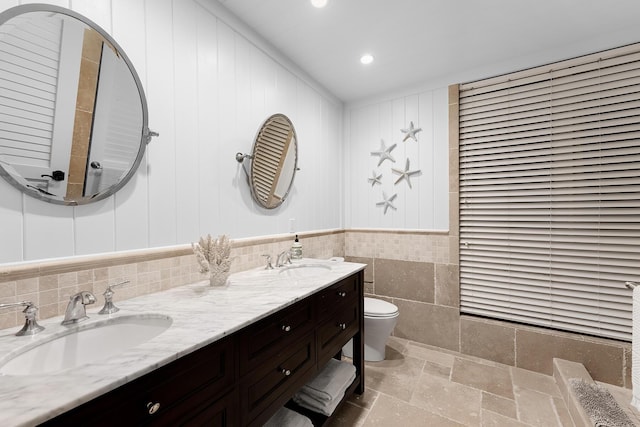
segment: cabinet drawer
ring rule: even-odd
[[[233,340],[224,339],[185,356],[159,369],[80,406],[44,424],[50,426],[86,425],[89,419],[92,426],[112,426],[125,422],[130,425],[176,425],[182,417],[201,407],[207,400],[211,401],[230,389],[236,380],[234,373],[235,353]]]
[[[359,295],[358,279],[359,275],[353,275],[337,283],[322,291],[318,296],[317,302],[318,306],[318,315],[319,319],[323,319],[331,315],[336,310],[345,304],[354,304]]]
[[[312,332],[293,345],[289,347],[275,358],[263,360],[261,366],[254,371],[249,373],[241,382],[241,412],[244,418],[243,425],[247,425],[267,409],[272,410],[269,415],[289,400],[292,394],[309,380],[315,368],[315,340]]]
[[[284,348],[289,346],[298,341],[307,333],[313,329],[314,325],[313,305],[311,299],[307,299],[284,309],[264,319],[249,327],[241,334],[239,352],[240,374],[242,375],[275,356]]]
[[[164,425],[163,414],[163,407],[171,407],[173,403],[188,397],[188,405],[193,406],[199,404],[201,400],[215,397],[220,392],[231,386],[235,380],[233,341],[228,339],[219,344],[214,342],[210,347],[186,356],[171,364],[154,372],[148,384],[156,386],[152,388],[146,388],[146,384],[140,384],[146,389],[140,389],[137,393],[137,402],[128,404],[133,412],[145,419],[160,420]],[[151,415],[147,407],[150,402],[162,404],[156,413]],[[206,387],[206,393],[201,393],[202,387]],[[188,396],[192,392],[196,392],[194,396]]]
[[[320,324],[317,330],[318,362],[321,365],[336,354],[353,335],[359,331],[359,307],[356,303],[345,306],[338,311],[329,319]]]
[[[170,425],[189,427],[203,426],[210,427],[227,427],[238,426],[239,422],[237,418],[237,395],[235,391],[224,396],[213,403],[209,402],[203,409],[196,410],[178,423],[171,423]]]

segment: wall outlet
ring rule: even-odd
[[[295,218],[290,218],[289,221],[289,231],[290,233],[294,233],[295,231],[295,225],[296,221]]]

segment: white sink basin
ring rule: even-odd
[[[78,327],[62,335],[55,336],[48,340],[27,348],[18,354],[11,355],[1,362],[0,375],[28,375],[52,373],[107,359],[150,340],[163,332],[171,326],[173,320],[166,315],[142,315],[124,316]]]
[[[327,265],[321,264],[296,264],[289,266],[285,267],[280,270],[279,273],[292,278],[305,278],[316,277],[321,276],[331,271],[331,267]]]

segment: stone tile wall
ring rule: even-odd
[[[629,343],[587,336],[460,314],[459,303],[459,265],[455,263],[439,262],[429,258],[444,259],[443,254],[453,252],[437,245],[438,249],[433,251],[434,241],[443,241],[440,233],[417,232],[411,239],[404,232],[378,232],[349,230],[345,232],[346,260],[368,264],[365,273],[365,295],[387,300],[398,306],[400,314],[394,336],[545,374],[551,375],[553,358],[559,358],[583,363],[595,380],[631,388],[631,352]],[[386,248],[398,240],[418,242],[411,252],[411,258],[421,261],[403,260],[403,252],[393,252],[393,258],[379,257],[377,248]]]

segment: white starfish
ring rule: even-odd
[[[401,129],[401,133],[402,132],[406,134],[403,140],[403,142],[410,138],[417,142],[416,132],[417,133],[423,130],[420,128],[416,128],[414,127],[414,123],[411,121],[408,129]]]
[[[370,178],[368,178],[368,182],[371,183],[372,187],[376,185],[374,184],[380,184],[381,186],[381,180],[382,174],[376,175],[376,171],[372,171],[372,177]]]
[[[391,151],[395,148],[397,144],[393,143],[390,147],[386,147],[386,146],[383,139],[381,139],[381,147],[379,151],[373,151],[372,150],[371,155],[380,157],[380,159],[378,163],[378,166],[380,166],[384,160],[389,160],[394,163],[395,163],[395,159],[390,155]]]
[[[420,170],[410,171],[409,169],[410,165],[410,161],[407,157],[406,162],[405,171],[393,168],[392,169],[392,173],[399,175],[399,178],[395,181],[394,186],[404,179],[407,183],[410,189],[412,187],[410,177],[416,175],[420,174],[421,172]]]
[[[383,206],[384,208],[383,214],[386,214],[387,211],[390,206],[393,210],[397,210],[397,208],[392,204],[393,200],[397,197],[397,194],[393,194],[389,199],[384,191],[382,192],[383,200],[384,201],[378,202],[377,201],[376,206]]]

